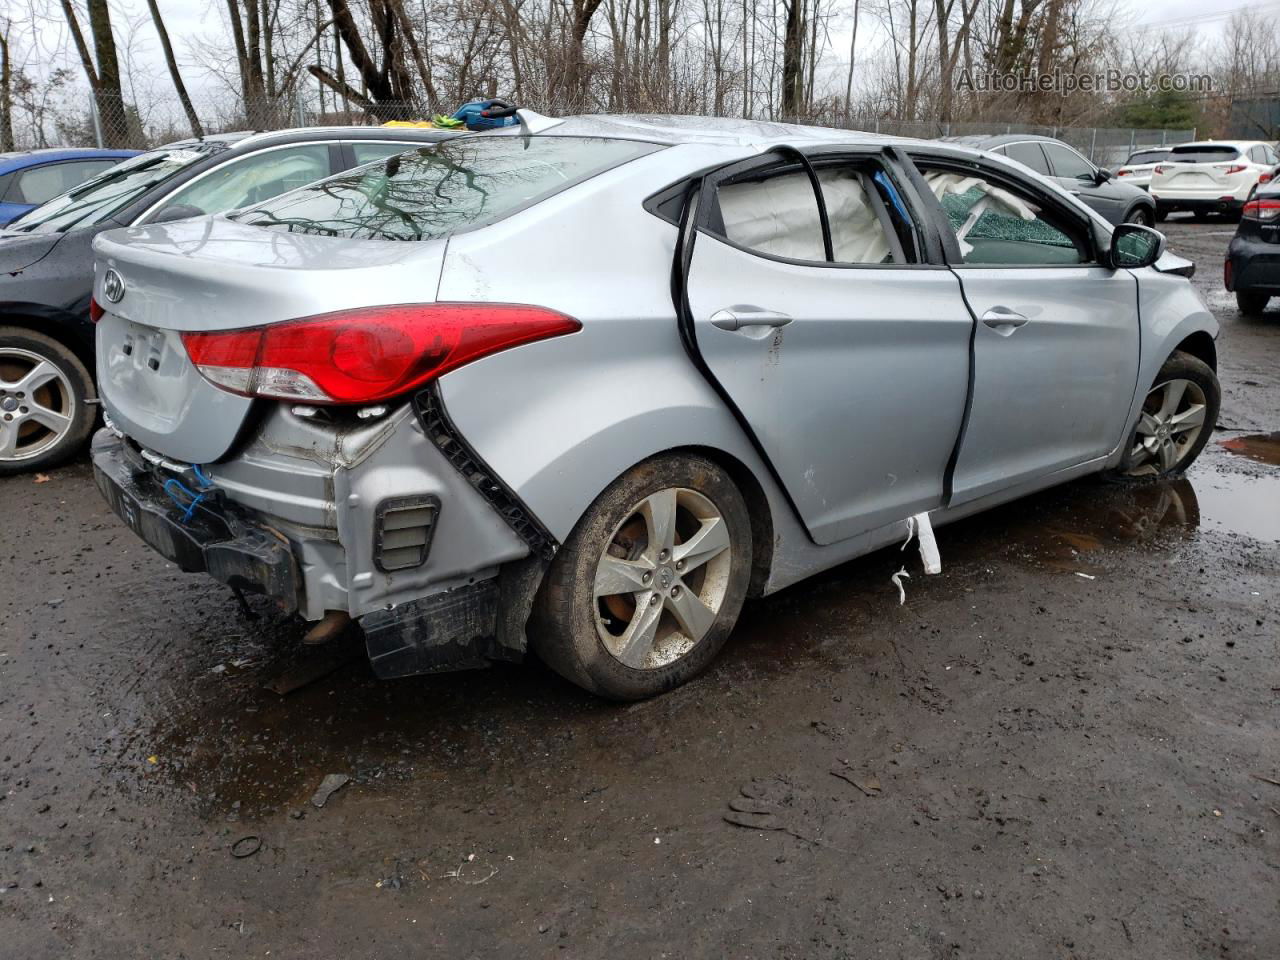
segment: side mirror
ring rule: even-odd
[[[1123,223],[1116,226],[1112,232],[1109,253],[1110,265],[1116,269],[1133,269],[1151,266],[1165,253],[1166,241],[1164,235],[1148,227],[1130,223]]]
[[[1114,175],[1108,170],[1101,168],[1097,168],[1095,175],[1095,184],[1100,185],[1114,178]]]
[[[147,222],[152,223],[161,223],[187,219],[204,216],[206,211],[192,205],[186,204],[174,204],[163,208]]]

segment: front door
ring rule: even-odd
[[[878,160],[814,158],[830,222],[831,254],[827,257],[813,183],[793,164],[779,163],[738,176],[721,175],[701,212],[686,284],[697,343],[704,361],[747,422],[816,543],[831,543],[941,505],[945,470],[961,424],[968,383],[968,343],[972,324],[956,276],[944,267],[920,262],[912,212]]]
[[[974,343],[974,387],[969,418],[953,476],[953,505],[1107,455],[1119,444],[1136,386],[1139,350],[1136,279],[1130,272],[1101,266],[1087,221],[989,170],[975,176],[972,171],[954,172],[916,160],[941,203],[960,253],[953,267],[977,322]]]

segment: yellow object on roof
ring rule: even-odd
[[[428,121],[393,121],[386,121],[382,126],[393,128],[435,128],[435,124]]]

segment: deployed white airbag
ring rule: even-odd
[[[779,257],[815,261],[825,260],[820,221],[813,189],[805,172],[799,172],[760,181],[722,186],[717,193],[727,238],[741,246]],[[831,229],[834,260],[846,263],[883,263],[890,250],[884,231],[856,173],[851,170],[823,170],[819,174]]]

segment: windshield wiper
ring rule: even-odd
[[[168,158],[168,154],[163,154],[124,169],[116,169],[105,172],[98,177],[67,191],[68,196],[76,198],[90,191],[141,170],[145,170],[163,162]]]

